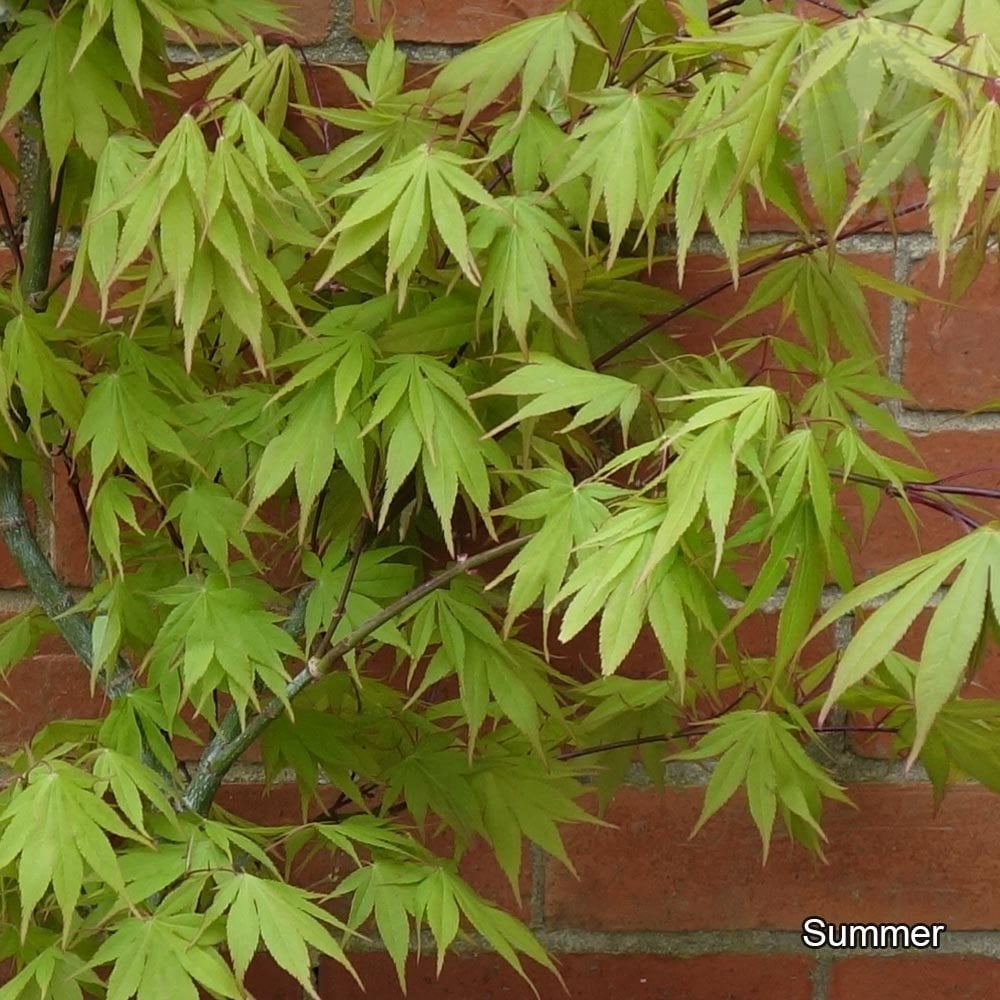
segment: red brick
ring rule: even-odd
[[[280,967],[268,953],[262,951],[255,955],[250,964],[244,981],[247,988],[259,1000],[301,1000],[304,995],[303,987]],[[199,990],[199,996],[205,1000],[210,1000],[210,994],[203,990]]]
[[[376,24],[371,16],[367,0],[355,0],[355,29],[358,34],[369,37],[377,36],[391,23],[395,38],[399,40],[427,42],[459,43],[476,41],[526,18],[548,13],[558,6],[558,0],[480,0],[476,3],[457,4],[449,0],[383,0],[380,23]]]
[[[27,585],[13,556],[4,541],[0,537],[0,588],[6,589],[21,588]]]
[[[996,314],[1000,285],[1000,270],[993,256],[957,304],[924,301],[912,306],[907,329],[903,376],[904,384],[916,398],[918,405],[929,409],[968,410],[1000,399],[1000,371],[996,364]],[[935,256],[926,258],[913,271],[910,281],[915,287],[937,299],[947,299],[949,293],[948,276],[943,287],[937,284],[938,264]]]
[[[280,783],[267,788],[261,783],[232,783],[222,785],[215,799],[215,803],[249,822],[265,825],[298,824],[303,819],[298,788],[294,783]]]
[[[808,1000],[813,996],[810,981],[812,959],[796,955],[766,954],[718,954],[683,957],[642,954],[574,954],[555,957],[566,984],[565,990],[550,973],[529,962],[527,970],[538,992],[537,1000],[607,1000],[611,997],[633,1000],[693,1000],[772,1000],[776,982],[780,982],[782,1000]],[[493,955],[448,955],[439,980],[436,976],[432,957],[410,962],[407,1000],[530,1000],[537,995],[506,963]],[[376,997],[380,1000],[403,1000],[391,961],[384,953],[359,953],[350,956],[368,992],[362,992],[345,971],[327,958],[321,961],[319,993],[323,1000],[361,1000]]]
[[[884,498],[866,536],[862,538],[861,530],[863,522],[860,501],[854,488],[847,488],[838,493],[838,505],[851,526],[853,539],[847,546],[856,573],[861,577],[874,575],[928,551],[932,551],[960,537],[963,529],[951,518],[935,510],[914,505],[919,531],[916,537],[900,509],[900,502],[890,497]],[[910,435],[920,457],[915,457],[904,449],[871,435],[867,441],[881,453],[919,467],[923,463],[937,478],[963,476],[955,482],[967,485],[1000,487],[1000,432],[991,430],[974,431],[942,430],[934,433]],[[993,466],[992,471],[976,471]]]
[[[992,1000],[1000,994],[1000,959],[984,956],[946,955],[923,955],[885,958],[853,957],[837,962],[830,973],[827,1000],[856,1000],[876,997],[880,1000],[947,1000]]]
[[[65,464],[60,460],[53,464],[52,488],[53,492],[53,521],[54,567],[61,579],[73,586],[91,586],[91,568],[89,562],[89,543],[87,530],[72,490]],[[84,499],[89,485],[82,489]]]
[[[89,690],[89,674],[76,657],[68,654],[42,654],[30,658],[13,667],[0,690],[16,704],[0,701],[0,750],[11,750],[28,742],[36,732],[49,722],[58,719],[91,718],[103,715],[107,710],[107,702],[99,688],[92,697]]]
[[[746,656],[764,658],[774,655],[779,619],[779,613],[755,613],[747,618],[736,630],[737,640],[740,648]],[[833,651],[835,647],[835,637],[832,629],[826,629],[806,646],[800,663],[807,666],[814,664]]]
[[[286,11],[289,21],[291,41],[297,44],[313,44],[323,42],[329,35],[334,25],[336,0],[282,0],[282,6]],[[269,37],[280,37],[271,32]]]
[[[823,825],[829,839],[826,866],[781,834],[775,836],[768,863],[762,867],[759,839],[743,802],[731,802],[693,839],[688,838],[702,806],[701,789],[668,789],[664,795],[625,788],[606,817],[620,829],[569,829],[566,834],[567,848],[578,869],[580,881],[551,864],[546,876],[545,915],[549,925],[609,931],[775,928],[798,931],[805,916],[820,914],[829,921],[946,922],[951,929],[993,928],[1000,919],[1000,902],[991,888],[1000,874],[1000,847],[994,834],[1000,818],[1000,797],[970,785],[952,789],[935,817],[928,785],[855,785],[847,791],[859,809],[833,804],[825,810]]]

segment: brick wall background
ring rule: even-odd
[[[778,837],[763,868],[757,834],[740,802],[724,810],[692,841],[688,840],[707,775],[695,767],[668,768],[666,791],[655,792],[636,779],[618,797],[608,817],[617,829],[569,831],[568,846],[579,873],[578,880],[538,850],[531,856],[520,911],[558,958],[572,1000],[771,1000],[841,1000],[957,997],[986,1000],[1000,994],[1000,798],[976,786],[957,787],[934,816],[927,784],[884,757],[880,743],[830,744],[834,770],[860,808],[833,806],[827,811],[828,866]],[[881,299],[872,303],[888,370],[914,394],[915,403],[895,407],[900,423],[914,434],[926,463],[941,475],[993,465],[1000,446],[1000,413],[961,414],[1000,395],[1000,369],[990,348],[995,335],[1000,273],[994,266],[973,284],[960,308],[934,302],[911,307]],[[516,20],[553,8],[555,0],[384,0],[385,14],[394,14],[395,36],[418,65],[442,62],[463,45]],[[0,702],[0,751],[22,743],[48,718],[102,713],[101,696],[90,697],[86,674],[54,639],[10,675],[17,709]],[[811,914],[833,921],[947,922],[941,950],[905,954],[810,952],[800,943],[800,925]],[[430,957],[412,963],[411,1000],[527,1000],[533,993],[493,955],[473,951],[449,958],[439,981]],[[361,39],[377,33],[363,0],[287,0],[309,62],[352,64],[365,58]],[[865,265],[939,295],[925,219],[909,215],[897,235],[877,231],[852,241],[848,249]],[[49,484],[52,509],[36,512],[38,531],[64,580],[77,587],[87,583],[86,540],[64,473],[55,471]],[[252,758],[237,766],[219,801],[265,822],[299,819],[298,796],[289,783],[263,794],[263,770]],[[878,572],[920,549],[901,516],[887,505],[853,558],[861,575]],[[373,999],[400,997],[390,962],[375,942],[355,957]],[[257,959],[250,983],[261,1000],[298,1000],[302,991],[266,959]],[[519,908],[487,853],[472,852],[464,866],[475,883],[515,909]],[[683,292],[691,295],[718,280],[719,248],[701,238]],[[0,544],[0,612],[15,613],[31,600],[8,554]],[[320,996],[349,1000],[364,996],[338,966],[322,963],[315,970]],[[710,344],[712,321],[689,313],[666,333],[694,349]],[[740,633],[748,652],[765,653],[775,633],[775,615],[757,615]],[[951,522],[932,513],[924,516],[921,544],[932,548],[954,538]],[[751,239],[766,241],[776,225],[771,214],[753,211]],[[753,286],[748,281],[740,293],[718,296],[709,308],[727,317]],[[585,640],[562,652],[566,666],[594,660],[596,654]],[[987,661],[979,683],[1000,692],[1000,653]],[[817,642],[818,656],[849,639],[849,621]],[[566,996],[551,977],[535,969],[542,1000]],[[759,332],[768,324],[766,313],[731,329],[729,338]],[[641,675],[646,665],[640,644],[625,670]],[[323,94],[342,96],[334,74],[323,74]],[[996,485],[1000,472],[986,472],[983,482]],[[860,524],[860,511],[847,506],[852,523]]]

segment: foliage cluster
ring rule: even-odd
[[[298,52],[253,37],[281,17],[263,0],[25,0],[4,21],[2,126],[20,120],[28,227],[5,201],[3,230],[16,266],[0,286],[0,526],[38,603],[0,628],[0,669],[23,662],[46,633],[60,632],[111,697],[103,719],[56,721],[6,762],[10,778],[0,795],[0,954],[16,968],[0,999],[240,997],[251,955],[262,947],[312,994],[309,948],[345,963],[353,937],[377,931],[401,974],[412,935],[426,930],[442,958],[460,936],[476,932],[519,970],[523,956],[553,966],[529,931],[459,877],[461,853],[484,838],[516,890],[526,842],[566,862],[559,826],[591,821],[589,790],[606,806],[637,753],[654,783],[666,759],[715,760],[699,826],[742,788],[766,852],[776,823],[819,852],[824,801],[846,797],[827,769],[821,736],[847,727],[844,710],[870,714],[931,777],[938,795],[960,774],[1000,789],[1000,702],[956,695],[998,626],[1000,535],[970,503],[985,496],[885,454],[908,440],[883,404],[905,394],[882,373],[865,295],[918,296],[845,255],[846,240],[881,223],[913,168],[925,178],[942,269],[957,237],[956,291],[972,281],[998,228],[1000,17],[992,0],[884,0],[806,5],[756,0],[580,0],[509,29],[417,80],[388,35],[360,71],[338,68],[355,106],[321,107]],[[870,518],[880,503],[924,505],[954,519],[957,541],[867,582],[854,581],[839,498],[857,490]],[[63,463],[88,526],[94,584],[75,599],[57,580],[24,517],[25,494],[43,504],[46,469]],[[291,768],[302,794],[302,824],[262,829],[212,804],[230,766],[258,739],[269,778]],[[670,323],[735,282],[753,283],[747,306],[719,329],[779,303],[782,324],[699,356],[670,337]],[[172,103],[165,38],[235,40],[235,47],[180,77],[204,79],[205,94],[158,137],[150,109]],[[688,302],[644,279],[651,264],[684,272],[697,234],[707,227],[729,264],[717,287]],[[734,637],[740,623],[784,595],[773,656],[746,657]],[[782,212],[795,236],[768,246],[743,240],[750,198]],[[803,646],[842,615],[865,618],[842,654],[804,661]],[[595,677],[562,672],[549,643],[594,636]],[[648,626],[663,656],[639,678],[617,672]],[[894,651],[922,608],[939,597],[918,661]],[[293,871],[318,852],[351,873],[304,888]],[[210,732],[199,762],[179,767],[171,744]]]

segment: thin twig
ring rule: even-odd
[[[659,743],[667,743],[703,734],[704,730],[712,724],[713,719],[698,723],[694,723],[674,733],[662,733],[620,740],[567,751],[560,754],[557,759],[561,761],[567,761],[611,751]],[[866,733],[895,733],[898,729],[881,725],[860,725],[833,725],[816,727],[813,731],[818,734],[861,732]]]
[[[7,242],[15,259],[18,275],[24,271],[24,263],[17,229],[14,224],[6,197],[0,187],[0,214],[2,214],[4,230]]]
[[[628,42],[636,23],[640,8],[636,4],[627,17],[617,49],[611,61],[609,72],[609,83],[613,83],[616,78],[625,56]]]
[[[331,646],[335,632],[346,611],[347,605],[358,569],[367,544],[371,523],[367,518],[363,518],[355,534],[350,562],[338,602],[325,632],[316,651],[316,656],[323,656]]]
[[[713,286],[679,306],[655,318],[608,350],[594,361],[594,369],[599,371],[615,358],[650,334],[660,329],[709,300],[733,287],[732,281],[727,279]],[[829,234],[812,242],[804,242],[800,246],[776,253],[740,270],[740,280],[744,279],[777,264],[827,247],[832,243],[842,241],[880,227],[888,221],[888,217],[881,217],[835,235]],[[926,208],[926,199],[904,207],[893,214],[893,218],[908,215]]]

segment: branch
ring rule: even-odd
[[[662,733],[620,740],[567,751],[558,756],[558,761],[567,761],[611,751],[658,743],[668,743],[676,740],[698,735],[704,735],[704,730],[713,723],[711,719],[698,723],[694,723],[674,733]],[[835,725],[814,727],[813,732],[817,734],[850,733],[896,733],[899,728],[876,724],[859,724],[857,725]]]
[[[313,682],[322,678],[348,653],[355,649],[375,631],[453,579],[521,548],[534,536],[527,535],[497,545],[482,552],[458,560],[454,565],[426,581],[380,611],[335,644],[322,657],[310,659],[306,667],[287,683],[283,698],[273,697],[256,716],[250,719],[243,730],[225,742],[219,739],[222,734],[222,727],[203,757],[182,798],[182,806],[202,815],[206,812],[226,774],[239,757],[285,710],[285,706]]]
[[[24,266],[21,276],[21,291],[29,302],[36,296],[43,294],[48,286],[54,249],[61,187],[61,173],[53,195],[51,165],[43,141],[40,137],[35,146],[36,152],[33,175],[30,180],[30,196],[28,232],[23,255]],[[37,98],[32,100],[27,115],[40,132],[40,107]]]
[[[317,649],[316,656],[321,656],[331,647],[334,634],[347,609],[347,605],[367,542],[370,528],[370,522],[363,518],[356,531],[352,544],[351,558],[338,602],[329,623]]]
[[[732,288],[732,281],[727,279],[713,286],[681,305],[655,318],[601,355],[594,362],[594,370],[599,371],[615,358],[650,334],[662,328],[712,298]],[[778,263],[828,247],[832,243],[836,243],[880,227],[890,220],[888,216],[879,218],[834,235],[828,234],[821,239],[776,253],[741,270],[740,278],[745,279]],[[919,211],[926,207],[926,200],[903,207],[892,215],[894,219]]]
[[[30,528],[23,503],[21,465],[19,458],[0,455],[0,531],[26,582],[42,608],[72,649],[89,668],[94,663],[91,627],[87,618],[79,613],[68,613],[74,602],[69,592],[56,575]],[[39,141],[36,148],[35,167],[31,181],[29,226],[20,281],[20,289],[27,303],[34,308],[39,296],[46,295],[54,249],[61,183],[57,181],[54,198],[51,193],[52,184],[51,167],[43,142]],[[111,671],[104,674],[103,681],[108,696],[113,699],[121,697],[134,687],[134,676],[128,663],[120,656]],[[36,123],[40,115],[37,97],[30,106],[30,115]]]
[[[90,623],[82,613],[67,613],[75,603],[65,587],[57,577],[29,527],[21,493],[21,462],[11,456],[4,456],[5,468],[0,465],[0,527],[7,545],[30,589],[44,611],[73,650],[88,667],[93,664],[93,649]],[[120,657],[111,675],[105,678],[104,685],[110,699],[118,698],[133,688],[134,682],[130,666]]]
[[[0,191],[0,213],[3,219],[4,234],[15,260],[18,275],[24,271],[24,264],[21,252],[20,239],[11,215],[9,205],[1,189]]]

